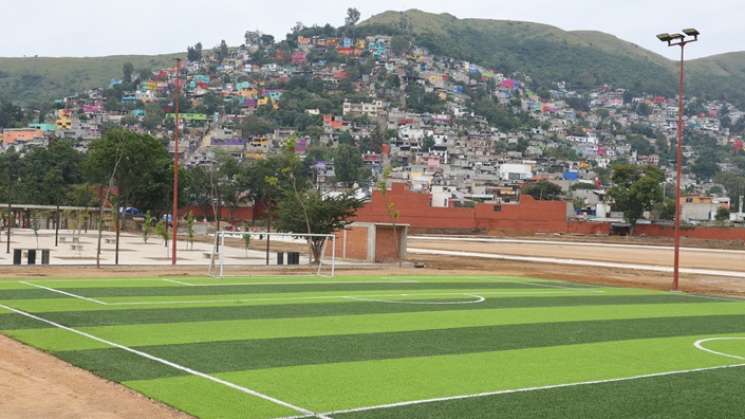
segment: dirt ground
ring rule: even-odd
[[[673,262],[673,252],[671,248],[655,246],[642,246],[636,243],[628,247],[615,246],[611,247],[601,245],[593,246],[593,244],[583,245],[574,244],[560,245],[555,242],[545,243],[538,240],[527,243],[499,242],[483,242],[440,240],[420,240],[413,238],[408,239],[408,248],[415,248],[487,253],[521,256],[534,256],[637,264],[671,266]],[[737,252],[733,249],[723,250],[682,248],[680,267],[718,270],[745,271],[745,249],[740,248],[741,252]],[[625,245],[632,243],[621,243]]]
[[[106,381],[56,359],[51,356],[0,336],[0,402],[0,417],[7,418],[126,418],[136,417],[159,418],[184,418],[188,416],[146,398],[119,385]],[[395,265],[377,266],[372,269],[338,268],[338,274],[408,275],[482,274],[525,276],[596,284],[670,290],[671,274],[617,269],[531,263],[460,257],[417,255],[401,267]],[[114,277],[202,276],[206,274],[206,267],[171,267],[167,266],[109,267],[104,268],[67,266],[25,267],[5,267],[0,270],[0,279],[15,280],[22,278],[64,277],[77,278]],[[713,295],[745,297],[745,280],[733,278],[681,275],[681,291]],[[693,266],[712,267],[724,260],[733,268],[743,269],[745,263],[727,256],[720,260],[717,253],[702,253],[703,262],[696,262]],[[620,261],[637,258],[652,258],[661,263],[668,263],[669,255],[635,250]],[[618,257],[616,248],[604,248],[605,256],[595,257]],[[485,251],[477,243],[467,245],[476,247],[465,249],[458,243],[459,250]],[[553,245],[554,251],[566,256],[578,255],[561,253],[568,251],[564,247]],[[255,274],[268,271],[254,268],[246,271]],[[545,245],[539,248],[528,248],[530,252],[547,250]],[[585,257],[589,248],[565,247],[579,249]],[[452,246],[443,242],[432,247]],[[500,254],[504,251],[500,242],[497,247]]]
[[[56,418],[127,419],[131,418],[178,419],[192,417],[146,398],[122,386],[99,378],[85,371],[71,366],[49,355],[26,346],[0,335],[0,413],[0,417],[8,419]]]

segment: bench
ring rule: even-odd
[[[13,254],[13,265],[21,265],[24,258],[26,258],[28,265],[36,265],[37,257],[37,253],[41,252],[41,265],[48,265],[50,260],[50,249],[31,249],[15,248]]]
[[[70,248],[71,248],[72,251],[82,251],[83,249],[83,245],[79,244],[71,244]]]
[[[108,244],[114,244],[116,243],[116,239],[112,238],[105,238],[105,243]]]

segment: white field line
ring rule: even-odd
[[[413,280],[401,280],[399,281],[315,281],[289,282],[285,281],[271,282],[220,282],[203,284],[201,283],[189,283],[181,281],[171,281],[169,282],[180,283],[184,285],[199,287],[227,286],[244,285],[302,285],[337,284],[402,284],[419,283],[419,281]]]
[[[19,281],[19,283],[25,285],[41,289],[55,293],[78,299],[85,301],[90,302],[101,305],[109,305],[109,303],[93,298],[87,297],[72,293],[57,289],[47,287],[40,285],[35,284],[25,281]]]
[[[179,285],[188,286],[195,286],[195,284],[193,284],[177,280],[173,279],[163,278],[161,278],[161,280],[167,282]]]
[[[26,317],[46,324],[78,335],[133,354],[173,368],[189,374],[194,375],[252,396],[260,398],[273,403],[293,410],[309,417],[316,417],[324,419],[332,419],[327,416],[322,414],[317,414],[309,410],[275,398],[259,392],[216,377],[141,351],[107,340],[96,336],[61,324],[15,308],[0,304],[0,308],[7,310]]]
[[[482,296],[474,294],[464,294],[459,295],[475,298],[473,300],[459,301],[447,301],[443,302],[431,301],[414,301],[374,299],[349,296],[344,298],[359,301],[378,302],[394,304],[430,305],[453,305],[476,304],[484,302],[486,298]],[[408,296],[412,294],[401,294],[398,296]]]
[[[456,400],[529,392],[544,390],[599,384],[614,383],[650,378],[670,376],[732,368],[744,367],[745,363],[719,366],[654,373],[617,378],[568,383],[551,385],[502,390],[470,394],[443,397],[427,399],[408,401],[364,407],[325,412],[322,415],[330,416],[338,414],[352,413],[386,409],[438,402]],[[307,418],[312,416],[291,416],[280,419],[294,419]]]
[[[623,263],[597,261],[578,259],[545,257],[521,256],[497,254],[473,252],[452,251],[428,249],[410,248],[407,252],[415,254],[473,257],[491,259],[531,262],[567,265],[626,269],[661,272],[672,272],[674,268],[666,266]],[[680,268],[680,272],[686,274],[692,274],[744,278],[745,278],[745,272],[701,269],[689,268]]]
[[[739,360],[745,361],[745,357],[712,350],[707,348],[702,345],[705,343],[715,341],[740,340],[745,340],[745,337],[716,337],[714,338],[701,339],[695,342],[694,345],[697,349],[716,355]]]
[[[120,305],[158,305],[181,304],[201,304],[224,303],[239,303],[269,301],[289,301],[324,300],[349,299],[359,297],[363,298],[368,297],[378,298],[397,297],[402,294],[384,294],[382,295],[366,295],[358,296],[342,295],[320,296],[294,297],[275,297],[244,299],[187,300],[155,301],[152,302],[142,301],[108,302],[107,305],[115,306]],[[587,290],[575,291],[575,289],[568,290],[544,291],[486,292],[479,292],[479,294],[500,296],[503,295],[516,296],[527,295],[525,296],[540,295],[555,295],[583,293],[595,294],[600,293],[606,293],[602,290]],[[411,296],[441,296],[464,295],[463,293],[407,293]]]
[[[192,305],[222,303],[236,303],[270,301],[297,301],[326,299],[332,301],[338,299],[355,299],[360,301],[381,302],[389,302],[380,300],[376,301],[370,298],[382,298],[406,296],[457,296],[468,295],[480,299],[484,297],[460,292],[437,293],[427,292],[409,292],[405,294],[364,294],[360,296],[340,295],[283,297],[248,298],[238,299],[210,299],[188,300],[146,301],[136,301],[108,302],[53,288],[35,284],[25,281],[18,281],[22,284],[100,305],[115,306],[177,305],[181,304]],[[560,289],[555,291],[541,291],[537,290],[523,291],[479,291],[479,294],[490,295],[541,295],[586,293],[593,294],[606,292],[603,290],[556,286],[552,285],[546,287]],[[448,303],[425,303],[428,304],[466,304],[466,302]],[[467,303],[479,303],[484,301],[481,300]],[[509,283],[522,283],[517,280]],[[543,285],[537,283],[533,285]]]
[[[528,240],[530,239],[504,239],[481,237],[445,236],[427,235],[429,236],[408,236],[409,240],[453,241],[492,243],[534,244],[539,244],[570,246],[617,248],[653,250],[672,250],[675,248],[669,246],[649,245],[617,244],[574,241]],[[681,251],[736,254],[745,255],[745,251],[726,249],[697,248],[689,247],[680,247]]]

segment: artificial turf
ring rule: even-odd
[[[730,358],[696,349],[692,343],[706,337],[745,337],[745,302],[633,289],[602,288],[534,279],[479,276],[469,277],[386,277],[366,276],[322,280],[273,277],[219,282],[209,279],[190,279],[181,284],[156,279],[114,280],[39,280],[32,283],[64,291],[67,295],[20,282],[0,282],[0,303],[95,336],[266,394],[317,413],[407,401],[713,367],[745,363],[745,340],[712,341],[710,347],[743,359]],[[730,403],[715,405],[723,386],[745,384],[745,369],[734,368],[661,377],[429,403],[411,406],[332,415],[340,417],[661,417],[673,412],[704,412],[707,407],[728,416]],[[153,360],[0,308],[0,332],[45,350],[62,359],[200,417],[273,417],[303,414]],[[678,385],[684,387],[696,409],[657,409],[656,405],[669,399],[653,392]]]

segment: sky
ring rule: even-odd
[[[745,50],[739,38],[745,19],[745,9],[740,0],[716,0],[702,1],[682,0],[666,2],[646,0],[523,0],[519,1],[489,0],[456,1],[452,0],[378,0],[372,1],[350,0],[278,0],[270,1],[238,0],[0,0],[0,10],[3,16],[0,26],[0,56],[97,56],[123,54],[152,54],[182,51],[189,45],[201,41],[206,48],[216,46],[223,38],[232,46],[241,45],[245,30],[259,30],[281,39],[298,20],[306,25],[330,23],[335,26],[342,25],[347,7],[356,7],[364,18],[388,10],[403,10],[415,8],[434,13],[449,13],[460,18],[485,18],[530,21],[553,25],[566,30],[597,30],[609,33],[671,58],[676,57],[676,52],[656,40],[655,34],[695,27],[702,32],[701,41],[687,49],[688,56],[693,58],[728,52]]]

